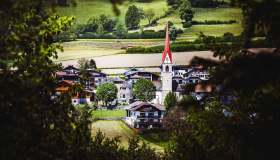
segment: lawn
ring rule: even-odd
[[[120,118],[125,117],[126,113],[125,110],[121,110],[122,109],[118,110],[96,110],[92,112],[93,117],[96,118]]]
[[[128,143],[129,139],[133,137],[138,136],[137,132],[136,132],[127,126],[124,122],[120,121],[106,120],[98,120],[100,121],[95,121],[92,125],[92,135],[95,136],[98,130],[106,134],[104,135],[109,138],[119,137],[120,141],[120,144],[124,147],[128,147]],[[162,146],[158,145],[159,144],[161,144],[160,139],[158,143],[158,144],[154,144],[156,143],[150,141],[142,136],[142,138],[140,135],[140,140],[143,142],[147,143],[150,147],[155,149],[156,151],[161,152],[164,150]]]

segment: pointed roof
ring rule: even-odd
[[[168,55],[171,63],[173,63],[172,52],[171,54],[170,44],[169,31],[168,22],[166,28],[166,32],[165,45],[164,50],[162,54],[162,63],[164,63],[166,55]]]

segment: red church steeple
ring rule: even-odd
[[[166,28],[166,32],[165,45],[164,50],[162,54],[162,63],[173,63],[172,52],[171,54],[170,44],[169,31],[168,22]]]

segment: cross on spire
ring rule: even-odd
[[[164,50],[162,54],[162,63],[173,63],[172,52],[171,54],[170,44],[169,31],[168,22],[166,26],[166,30],[165,45]]]

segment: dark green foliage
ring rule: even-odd
[[[176,9],[180,6],[181,0],[167,0],[167,4],[171,6],[175,9]]]
[[[195,7],[207,8],[211,8],[215,7],[228,5],[225,1],[213,0],[188,0],[190,1],[192,6]]]
[[[171,108],[176,106],[177,102],[177,98],[175,93],[171,92],[169,92],[166,96],[164,100],[164,105],[167,111],[171,109]]]
[[[180,100],[178,103],[178,106],[185,110],[186,110],[194,106],[197,106],[198,104],[197,100],[192,96],[190,95],[184,95]]]
[[[88,59],[82,58],[78,60],[78,64],[80,69],[84,70],[89,69],[97,69],[96,64],[94,59],[86,60]]]
[[[236,130],[234,124],[231,123],[231,117],[226,117],[223,113],[223,107],[221,103],[215,101],[210,103],[205,106],[209,109],[205,110],[198,108],[193,108],[189,109],[186,119],[185,124],[180,124],[180,129],[175,131],[173,139],[175,145],[171,145],[167,152],[166,159],[196,159],[200,160],[221,159],[219,160],[228,159],[236,159],[240,158],[240,152],[236,152],[240,145],[240,141],[237,140],[238,135]]]
[[[156,89],[153,83],[149,80],[141,78],[141,79],[138,80],[133,86],[133,93],[136,98],[137,99],[141,101],[150,101],[155,98],[155,93]]]
[[[172,43],[171,46],[171,50],[174,52],[192,51],[201,51],[210,49],[207,45],[203,44],[196,44],[178,43]],[[153,47],[135,47],[129,48],[127,49],[127,53],[161,53],[163,51],[164,47],[165,46],[155,46]]]
[[[183,22],[182,25],[183,23],[183,28],[190,28],[192,26],[192,22]]]
[[[191,22],[194,15],[194,11],[192,10],[191,5],[189,1],[184,1],[180,4],[179,11],[180,17],[182,20],[183,21],[186,23],[189,22]]]
[[[197,58],[193,60],[193,64],[203,64],[207,66],[213,66],[211,83],[221,87],[215,94],[216,96],[210,98],[202,105],[196,109],[188,110],[186,119],[185,126],[178,129],[174,137],[174,143],[167,153],[170,159],[232,159],[236,160],[249,159],[263,160],[270,159],[278,155],[279,151],[274,147],[280,143],[279,131],[280,113],[279,105],[280,103],[280,75],[278,69],[280,66],[280,55],[278,47],[279,37],[275,36],[280,32],[276,27],[280,24],[275,22],[279,12],[276,13],[276,7],[279,7],[280,2],[274,0],[268,1],[264,0],[260,1],[238,1],[238,3],[242,8],[245,16],[244,23],[245,30],[243,36],[233,41],[232,45],[225,45],[217,44],[215,38],[211,37],[202,37],[202,40],[206,42],[209,46],[214,46],[215,55],[223,58],[219,63]],[[255,46],[253,38],[256,34],[254,28],[259,25],[268,27],[267,29],[271,32],[264,35],[264,41],[258,41],[258,48],[247,49]],[[226,33],[223,38],[230,40],[235,39],[232,34]],[[269,41],[271,46],[277,48],[264,48]],[[272,37],[270,33],[275,33]]]
[[[123,39],[127,37],[128,32],[126,28],[123,24],[118,24],[116,28],[116,31],[113,33],[118,37],[116,38],[120,38]]]
[[[116,35],[109,33],[103,34],[99,34],[91,32],[87,32],[78,36],[80,37],[78,38],[85,39],[115,39],[117,38]]]
[[[253,37],[261,31],[268,42],[269,43],[274,45],[272,46],[280,46],[280,30],[278,29],[280,26],[279,17],[280,19],[280,14],[279,10],[280,4],[278,0],[271,0],[249,1],[243,1],[237,0],[235,1],[238,5],[238,6],[242,8],[243,12],[244,22],[243,24],[244,28],[244,42],[245,40],[244,47],[247,47],[246,48],[251,45],[251,41],[252,37]]]
[[[57,0],[55,1],[57,5],[65,7],[68,6],[72,5],[70,6],[76,7],[77,5],[77,1],[75,0]]]
[[[105,102],[105,106],[107,107],[109,102],[111,102],[115,100],[116,99],[118,90],[116,86],[112,83],[105,83],[99,86],[98,87],[96,93],[97,99],[102,101]]]
[[[156,154],[154,150],[148,147],[146,143],[144,143],[141,145],[139,145],[140,141],[141,140],[137,137],[129,140],[129,144],[127,152],[127,157],[125,157],[125,159],[130,160],[149,160],[153,159],[154,160],[158,160],[160,159],[158,155]]]
[[[60,159],[75,160],[79,159],[88,160],[94,159],[101,160],[113,159],[120,160],[129,159],[134,151],[138,153],[138,159],[158,159],[156,153],[148,147],[131,143],[134,147],[129,151],[121,148],[117,139],[107,139],[100,133],[92,140],[90,127],[91,123],[91,115],[90,110],[87,106],[74,108],[71,104],[70,95],[66,94],[59,96],[55,95],[56,82],[53,75],[61,66],[55,64],[52,60],[56,58],[57,49],[62,48],[53,43],[54,37],[69,27],[72,22],[72,18],[62,17],[55,15],[51,12],[49,3],[54,1],[28,0],[19,0],[15,1],[3,0],[0,3],[0,19],[1,23],[0,30],[1,35],[0,40],[1,47],[0,52],[1,59],[0,66],[0,101],[0,124],[1,128],[0,135],[0,159],[28,159],[32,160],[43,159]],[[80,86],[77,86],[75,90],[81,90]],[[89,65],[95,66],[91,61]]]
[[[75,41],[77,38],[77,34],[74,33],[70,31],[65,31],[60,34],[54,37],[54,41],[59,42],[64,42]]]
[[[233,24],[238,22],[235,20],[222,21],[218,20],[206,20],[204,21],[193,21],[191,22],[193,26],[194,25],[210,25],[225,24]]]
[[[1,113],[0,118],[1,129],[0,136],[0,159],[75,159],[78,150],[76,141],[80,137],[89,138],[79,120],[75,109],[71,106],[69,96],[65,95],[56,97],[53,97],[55,90],[55,85],[54,72],[60,67],[52,62],[52,59],[57,57],[56,53],[59,45],[53,44],[54,37],[69,27],[72,22],[72,18],[61,17],[53,15],[48,8],[51,1],[29,0],[20,0],[16,1],[4,0],[0,2],[0,17],[1,24],[0,31],[1,35],[0,40],[1,47],[0,52],[1,59],[0,66],[1,70],[0,77],[0,85],[1,89],[0,98],[1,101],[0,106]],[[83,140],[79,141],[79,152],[86,157],[87,153],[85,150],[89,144]],[[79,133],[83,133],[82,137]]]
[[[102,30],[108,32],[112,32],[116,25],[116,20],[109,17],[109,16],[103,14],[98,17],[93,17],[89,19],[86,25],[80,25],[78,31],[79,29],[79,33],[94,32],[100,32],[100,28],[102,27]]]
[[[139,26],[141,19],[145,18],[144,17],[144,13],[143,10],[138,8],[134,5],[131,6],[130,5],[126,13],[125,18],[125,23],[127,28],[130,29],[137,29]]]
[[[195,85],[197,84],[191,83],[189,84],[187,84],[183,86],[183,90],[182,94],[187,95],[188,95],[195,90]]]

